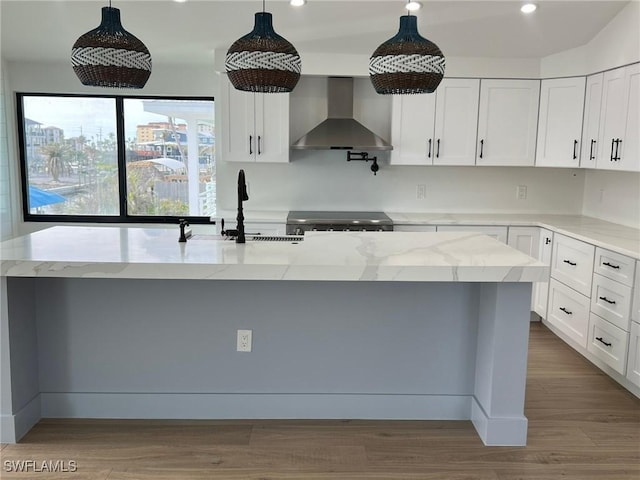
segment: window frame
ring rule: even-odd
[[[24,222],[81,223],[137,223],[178,224],[180,219],[184,219],[193,224],[216,224],[209,216],[171,215],[132,215],[127,212],[128,205],[127,198],[126,143],[124,109],[124,101],[129,99],[144,100],[212,101],[215,113],[215,98],[204,96],[125,95],[23,92],[16,92],[16,106],[22,209],[22,214]],[[23,97],[99,98],[115,99],[116,131],[116,151],[118,174],[118,189],[119,215],[80,215],[36,214],[30,213],[28,206],[28,170],[25,141],[24,106]]]

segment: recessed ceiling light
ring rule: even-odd
[[[184,3],[188,0],[174,0],[175,2],[180,3]]]
[[[290,0],[290,4],[293,6],[303,6],[306,2],[306,0]]]
[[[419,10],[422,6],[422,4],[420,2],[411,0],[409,1],[408,1],[405,7],[406,9],[410,11],[414,11]]]
[[[528,14],[533,12],[537,9],[537,5],[532,3],[526,3],[528,4],[524,4],[521,8],[521,12]]]

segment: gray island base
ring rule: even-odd
[[[40,418],[267,419],[422,419],[471,420],[485,445],[526,445],[527,424],[524,409],[531,283],[544,277],[546,266],[484,235],[424,233],[344,233],[308,235],[299,245],[251,243],[241,246],[220,240],[179,245],[172,230],[102,228],[85,234],[111,246],[101,251],[71,227],[58,227],[2,243],[1,416],[2,442],[17,442]],[[236,352],[237,329],[253,330],[252,352]],[[64,254],[56,245],[64,235],[76,235],[76,248]],[[122,240],[113,245],[109,234]]]

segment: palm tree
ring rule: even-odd
[[[69,156],[71,153],[71,147],[68,145],[55,142],[41,147],[41,151],[47,158],[47,170],[51,175],[54,182],[59,182],[60,176],[68,162]]]

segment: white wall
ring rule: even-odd
[[[388,160],[383,160],[377,176],[373,176],[364,162],[346,162],[346,152],[310,152],[302,155],[294,153],[291,164],[220,163],[218,172],[220,179],[218,189],[220,209],[234,210],[236,205],[236,180],[238,168],[243,168],[250,185],[250,200],[244,204],[248,210],[373,210],[427,212],[505,213],[510,212],[580,214],[582,206],[582,195],[584,184],[584,172],[578,170],[507,167],[389,167]],[[528,185],[528,200],[516,200],[517,185]],[[425,184],[427,193],[425,200],[416,200],[416,184]]]
[[[0,67],[0,239],[2,240],[13,237],[15,228],[15,210],[14,206],[17,189],[12,187],[16,184],[13,168],[15,165],[12,145],[10,145],[8,131],[14,117],[11,115],[13,103],[9,95],[6,94],[6,86],[8,81],[5,72],[4,65]]]
[[[621,12],[587,44],[576,48],[542,58],[540,62],[540,72],[542,78],[562,76],[585,75],[640,61],[640,1],[631,1]]]
[[[633,227],[640,228],[640,173],[588,170],[585,177],[583,206],[582,214]]]

